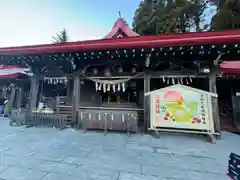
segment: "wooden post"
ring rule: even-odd
[[[16,87],[14,87],[16,86],[12,87],[11,93],[9,99],[8,106],[8,110],[7,115],[10,115],[11,113],[11,109],[12,111],[15,96],[16,92]]]
[[[17,92],[17,96],[16,99],[17,97],[17,102],[16,103],[17,109],[21,108],[23,97],[23,91],[21,87]]]
[[[237,126],[237,118],[236,105],[237,101],[236,100],[235,87],[233,87],[233,83],[232,82],[231,89],[231,93],[232,107],[233,119],[232,124],[235,129]]]
[[[144,95],[144,127],[144,131],[147,132],[149,127],[150,127],[150,98],[151,97],[147,96]],[[145,95],[145,93],[150,92],[150,82],[151,78],[149,72],[146,72],[144,75],[144,93]]]
[[[77,123],[77,109],[79,108],[80,102],[80,80],[79,76],[75,76],[74,79],[73,91],[72,102],[73,102],[72,107],[72,123],[75,124]]]
[[[216,132],[220,134],[221,133],[220,130],[220,120],[219,115],[218,100],[217,98],[212,98],[212,102],[213,116],[214,123],[215,129]],[[212,93],[216,93],[217,95],[216,80],[216,73],[214,72],[209,75],[209,91]]]
[[[56,114],[59,114],[60,112],[60,99],[58,95],[56,98]]]
[[[3,92],[2,93],[3,97],[7,98],[7,87],[5,85],[3,88]]]
[[[29,107],[29,111],[31,112],[33,108],[37,108],[38,90],[39,92],[39,79],[36,78],[38,77],[32,77],[31,80],[31,87],[30,94]]]
[[[72,93],[71,92],[71,83],[70,79],[68,79],[67,90],[67,97],[70,98]]]

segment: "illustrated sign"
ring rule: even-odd
[[[210,128],[208,113],[209,111],[208,102],[207,95],[203,93],[198,92],[183,88],[179,88],[175,87],[176,88],[171,88],[160,91],[155,94],[152,98],[153,108],[152,112],[154,115],[153,120],[154,126],[161,127],[177,128],[192,129],[196,129],[209,130]]]

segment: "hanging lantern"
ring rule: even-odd
[[[133,88],[137,88],[135,87],[137,86],[135,81],[132,81],[131,83],[131,87]]]
[[[136,73],[137,69],[136,71],[136,67],[132,67],[132,73]]]
[[[210,73],[210,69],[208,68],[201,68],[200,71],[202,73]]]
[[[123,73],[123,68],[121,66],[118,70],[119,73]]]
[[[104,76],[111,76],[111,72],[109,68],[108,68],[104,70]]]
[[[93,74],[96,75],[98,74],[98,69],[96,68],[93,69]]]
[[[150,66],[150,57],[148,56],[145,61],[145,66],[148,67]]]
[[[81,74],[85,74],[86,70],[85,72],[85,69],[82,69],[81,72]]]

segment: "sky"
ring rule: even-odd
[[[135,11],[141,0],[123,0],[119,1],[109,0],[2,0],[0,3],[0,47],[18,46],[25,45],[46,44],[51,43],[52,36],[53,36],[64,28],[66,28],[69,35],[70,41],[79,41],[84,40],[99,39],[105,36],[109,32],[110,32],[114,23],[119,16],[117,11],[120,11],[122,16],[129,24],[131,27],[133,16]]]

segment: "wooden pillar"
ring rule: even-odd
[[[7,98],[7,87],[5,85],[3,88],[2,96],[6,98]]]
[[[75,76],[74,79],[73,91],[72,100],[72,123],[75,124],[77,123],[77,109],[79,108],[80,102],[80,80],[79,76]]]
[[[71,83],[70,79],[68,79],[67,90],[67,97],[70,98],[72,93],[71,92]]]
[[[23,91],[21,87],[17,92],[17,97],[16,95],[17,100],[16,103],[17,109],[21,108],[23,97]]]
[[[14,87],[16,86],[12,87],[9,99],[8,106],[8,112],[5,114],[10,115],[11,111],[12,110],[15,97],[16,91],[16,87]]]
[[[147,132],[149,127],[150,127],[150,96],[146,96],[144,95],[144,127],[144,131]],[[150,81],[151,79],[149,71],[148,73],[147,71],[144,75],[144,93],[145,95],[145,93],[150,92]]]
[[[33,108],[37,108],[38,93],[39,89],[39,79],[36,78],[38,77],[32,77],[31,80],[31,84],[30,95],[29,104],[29,108],[30,112],[31,112]]]
[[[217,133],[220,133],[220,120],[219,115],[218,100],[217,98],[212,98],[212,104],[213,114],[213,118],[214,122],[215,130]],[[216,73],[214,72],[209,75],[209,91],[212,93],[216,93],[217,95],[216,80]]]
[[[56,98],[56,114],[59,114],[60,112],[60,99],[58,95]]]
[[[231,93],[232,107],[233,119],[232,123],[233,127],[235,127],[236,129],[237,125],[237,115],[236,108],[237,106],[235,105],[239,102],[236,101],[236,96],[235,87],[233,87],[233,83],[230,84],[232,84],[231,87]]]

